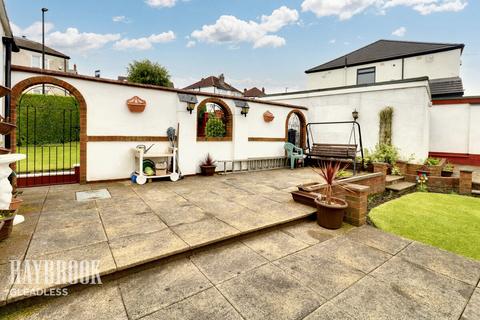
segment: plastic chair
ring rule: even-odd
[[[287,158],[290,159],[290,163],[291,169],[294,169],[295,163],[297,159],[303,159],[304,157],[303,149],[295,146],[294,144],[290,143],[286,142],[288,143],[285,143],[284,148],[287,152]]]

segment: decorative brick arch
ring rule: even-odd
[[[196,123],[197,141],[232,141],[233,131],[233,115],[231,110],[227,104],[222,100],[218,98],[213,97],[205,99],[198,104],[196,108]],[[200,107],[207,103],[214,103],[220,105],[225,112],[226,124],[226,133],[225,137],[207,138],[198,136],[198,123],[199,111]]]
[[[288,141],[288,125],[290,118],[293,114],[296,114],[299,118],[301,126],[300,139],[300,145],[302,148],[306,148],[306,124],[307,126],[306,118],[303,113],[299,110],[297,109],[293,109],[295,110],[290,111],[287,116],[286,118],[285,129],[285,141]]]
[[[86,162],[87,150],[86,146],[87,138],[87,123],[86,119],[87,115],[87,106],[83,95],[72,85],[60,79],[49,76],[35,76],[23,80],[19,82],[12,88],[11,95],[10,109],[11,111],[11,119],[12,123],[16,123],[17,119],[17,115],[16,110],[22,94],[27,89],[37,85],[46,84],[54,85],[62,88],[68,90],[71,95],[75,97],[79,105],[80,125],[80,183],[86,183]],[[16,152],[16,130],[11,135],[11,141],[12,151]]]

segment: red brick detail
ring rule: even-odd
[[[165,142],[169,141],[168,137],[166,136],[87,136],[87,141],[90,142]]]
[[[429,176],[427,183],[428,189],[430,192],[443,193],[450,193],[459,191],[459,177],[449,177],[433,176]],[[415,174],[409,174],[405,175],[406,182],[411,182],[416,183],[417,175]]]
[[[473,172],[469,170],[461,170],[460,173],[459,190],[459,194],[466,195],[471,195],[472,191],[472,176]]]
[[[87,150],[86,146],[87,140],[87,106],[83,95],[74,87],[70,84],[62,80],[50,76],[42,75],[28,78],[19,82],[12,88],[10,108],[11,108],[11,119],[12,123],[16,123],[17,114],[16,113],[17,105],[23,92],[30,87],[42,84],[49,84],[57,86],[67,90],[75,97],[79,104],[80,122],[80,183],[86,183],[87,157]],[[14,130],[11,135],[11,140],[12,152],[16,152],[16,133]],[[14,164],[13,168],[15,168]]]
[[[292,115],[295,114],[299,117],[301,125],[300,140],[300,145],[302,148],[306,148],[306,127],[307,123],[305,115],[300,111],[300,110],[296,109],[289,112],[286,118],[285,127],[285,141],[288,141],[288,123]]]
[[[387,174],[388,168],[388,164],[386,163],[373,163],[373,172],[375,173],[379,172],[383,174],[385,177]]]
[[[429,155],[430,157],[443,158],[447,159],[450,163],[457,164],[467,165],[480,166],[480,154],[474,154],[458,153],[436,152],[430,152]]]
[[[407,172],[407,163],[406,161],[402,161],[398,160],[395,164],[398,169],[400,173],[400,175],[405,175]]]
[[[464,98],[450,99],[446,99],[432,100],[432,104],[435,105],[443,105],[462,104],[480,104],[480,97],[462,97]]]

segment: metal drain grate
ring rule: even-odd
[[[100,189],[98,190],[92,190],[88,191],[76,192],[76,200],[79,201],[99,200],[100,199],[109,199],[112,197],[107,189]]]

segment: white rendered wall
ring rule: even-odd
[[[450,105],[434,105],[430,111],[431,122],[430,133],[430,146],[432,152],[458,153],[465,154],[472,154],[476,155],[480,154],[480,105],[460,104],[454,104]]]
[[[199,173],[199,164],[209,152],[217,160],[225,160],[280,156],[284,155],[283,142],[249,142],[248,137],[273,138],[285,138],[285,129],[286,117],[293,108],[264,104],[260,101],[249,102],[250,111],[246,118],[240,114],[241,109],[235,106],[233,99],[221,99],[227,104],[233,115],[233,134],[232,141],[197,141],[196,133],[197,129],[196,110],[191,115],[186,109],[186,104],[179,101],[177,93],[173,92],[67,77],[56,77],[69,83],[81,92],[87,104],[87,136],[166,136],[167,128],[179,126],[179,161],[181,172],[185,175]],[[139,144],[151,145],[155,142],[87,142],[87,181],[92,181],[129,178],[134,168],[132,149]],[[126,100],[134,96],[138,96],[147,101],[147,107],[143,113],[131,113],[126,106]],[[24,79],[39,75],[34,73],[14,71],[11,76],[13,85]],[[276,117],[270,124],[263,121],[263,113],[268,110]],[[154,149],[165,153],[169,142],[156,142]],[[199,102],[207,98],[196,92]]]
[[[379,112],[384,108],[391,105],[394,109],[392,136],[393,143],[400,151],[403,158],[409,158],[413,153],[416,159],[421,160],[428,157],[429,147],[429,116],[428,111],[430,103],[430,97],[426,81],[414,82],[415,83],[380,86],[342,90],[323,91],[305,94],[290,94],[292,95],[266,97],[266,99],[293,104],[303,105],[309,108],[308,118],[310,122],[351,121],[352,117],[351,113],[355,108],[359,113],[360,117],[358,121],[362,129],[363,147],[373,149],[379,140]],[[352,125],[343,125],[312,126],[315,142],[328,143],[348,143]]]
[[[357,83],[357,70],[371,67],[375,67],[376,71],[376,82],[383,82],[402,79],[402,59],[394,59],[386,61],[326,71],[307,74],[307,89],[312,90],[317,89],[356,85]],[[461,50],[458,49],[449,51],[407,58],[404,59],[404,79],[423,77],[427,76],[431,79],[454,77],[458,77],[460,73],[461,58]]]

